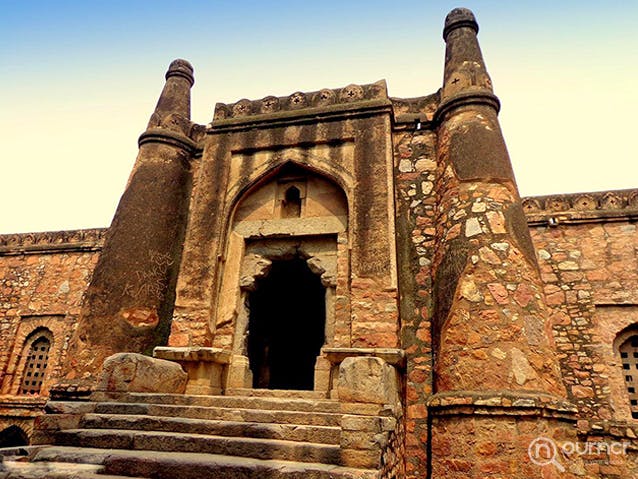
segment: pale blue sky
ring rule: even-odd
[[[181,1],[125,1],[102,2],[58,1],[5,1],[0,19],[0,136],[2,143],[2,208],[0,233],[108,226],[137,153],[137,138],[145,126],[162,87],[167,66],[176,57],[186,58],[194,64],[196,81],[193,91],[193,121],[209,123],[215,103],[262,97],[386,79],[392,96],[405,97],[426,95],[440,88],[445,50],[441,35],[444,17],[451,8],[462,5],[473,9],[480,25],[479,39],[496,91],[502,102],[501,122],[522,194],[527,195],[638,187],[638,155],[633,144],[635,116],[638,106],[638,1],[542,1],[529,2],[463,1],[333,1],[315,2]]]

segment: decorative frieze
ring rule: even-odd
[[[386,82],[382,80],[372,84],[364,85],[352,84],[342,88],[332,89],[324,89],[313,92],[296,92],[288,96],[280,97],[268,96],[260,100],[254,100],[242,99],[237,102],[228,104],[220,103],[215,104],[214,122],[225,120],[253,117],[260,115],[268,115],[288,113],[303,110],[332,108],[342,106],[346,107],[352,104],[375,100],[388,100]]]
[[[523,198],[522,204],[530,226],[538,226],[544,224],[555,226],[561,223],[575,223],[605,221],[614,221],[638,218],[638,189],[621,190],[539,196]]]
[[[25,233],[6,234],[0,235],[0,256],[7,255],[36,254],[45,254],[63,252],[73,252],[96,251],[101,250],[107,230],[106,228],[97,228],[93,229],[87,229],[47,232]]]

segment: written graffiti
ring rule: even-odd
[[[157,301],[161,300],[166,292],[169,268],[173,265],[174,261],[167,253],[149,252],[149,260],[145,269],[135,271],[134,276],[135,280],[126,283],[123,292],[123,296],[127,296],[135,300],[152,301]]]

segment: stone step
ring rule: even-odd
[[[55,434],[56,444],[65,446],[146,451],[193,452],[263,459],[273,459],[303,462],[315,462],[329,464],[340,464],[342,460],[340,446],[327,444],[278,440],[230,437],[195,434],[103,429],[73,429],[60,431]],[[362,464],[363,467],[373,467],[377,464]]]
[[[341,405],[337,400],[294,397],[290,398],[286,397],[260,396],[230,396],[226,395],[216,396],[168,394],[134,393],[118,393],[96,392],[91,397],[92,402],[114,402],[137,403],[211,407],[237,408],[271,410],[287,410],[296,411],[337,413],[341,411]]]
[[[338,413],[307,412],[301,411],[228,408],[219,407],[187,406],[155,404],[103,403],[97,403],[93,409],[95,413],[104,414],[147,415],[152,416],[175,417],[210,420],[220,420],[227,421],[289,424],[340,427],[342,414]],[[63,408],[68,412],[69,408]]]
[[[295,399],[308,399],[319,400],[327,398],[327,393],[319,391],[295,390],[281,390],[242,388],[232,388],[227,390],[225,394],[229,396],[256,397]]]
[[[322,443],[327,444],[339,444],[341,429],[336,427],[289,424],[260,423],[240,421],[228,421],[182,418],[183,417],[165,417],[138,415],[86,414],[81,421],[79,427],[89,429],[118,429],[129,430],[175,432],[194,434],[203,434],[219,436],[229,436],[284,440],[289,441]]]
[[[104,464],[106,474],[114,474],[129,477],[151,477],[155,479],[199,479],[212,476],[216,479],[375,479],[380,478],[376,470],[350,468],[334,465],[313,463],[225,456],[213,454],[146,451],[111,449],[110,450],[56,446],[50,446],[39,450],[33,461],[62,461]],[[110,476],[98,476],[105,479]]]
[[[26,462],[14,460],[4,460],[0,469],[0,479],[40,479],[44,478],[51,479],[122,479],[129,476],[125,476],[105,475],[100,473],[105,469],[102,465],[72,463],[66,462]]]

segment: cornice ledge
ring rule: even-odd
[[[465,91],[447,98],[444,98],[438,107],[434,115],[433,121],[436,125],[442,122],[449,113],[454,110],[461,107],[471,105],[486,105],[495,109],[498,114],[500,107],[500,101],[496,95],[490,91],[485,89]]]
[[[521,200],[529,225],[534,226],[539,226],[543,225],[556,226],[561,223],[570,224],[618,221],[634,221],[638,219],[638,189],[628,189],[624,190],[618,190],[526,197]]]
[[[198,151],[198,147],[197,143],[183,134],[162,128],[150,128],[141,134],[138,140],[138,146],[140,147],[145,144],[150,143],[161,143],[180,148],[192,155]]]
[[[215,120],[208,126],[207,133],[212,134],[224,131],[249,128],[270,128],[310,122],[355,118],[384,113],[391,114],[391,103],[388,99],[370,100],[348,104],[340,104],[322,108],[305,109],[286,111],[270,114],[264,114],[235,118]]]
[[[76,252],[99,251],[102,249],[107,228],[96,228],[94,229],[87,229],[47,232],[25,233],[6,234],[0,235],[0,256],[22,255],[29,254],[47,254],[65,252]]]

